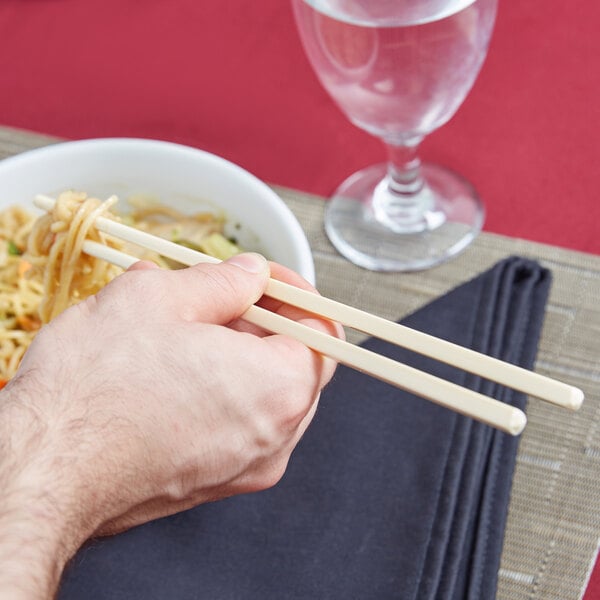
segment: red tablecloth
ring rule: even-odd
[[[1,0],[0,5],[0,123],[71,137],[126,135],[162,138],[196,145],[239,163],[265,180],[327,195],[351,171],[384,158],[381,144],[353,126],[334,107],[317,82],[306,61],[294,28],[288,0],[201,2],[194,0],[45,0]],[[599,219],[600,170],[595,162],[600,144],[600,70],[597,65],[600,54],[600,4],[546,0],[500,1],[497,25],[486,64],[472,92],[453,120],[434,134],[423,145],[423,158],[442,162],[462,172],[477,186],[487,206],[486,230],[600,254]]]
[[[204,148],[238,163],[265,180],[326,195],[352,171],[384,158],[381,144],[353,126],[338,112],[317,82],[300,47],[288,0],[201,2],[197,0],[1,0],[0,5],[0,123],[73,138],[104,136],[139,136],[172,140]],[[596,164],[600,142],[600,68],[600,3],[552,0],[500,1],[498,21],[486,63],[472,93],[451,122],[430,136],[423,145],[423,158],[444,163],[460,171],[476,185],[487,206],[486,230],[599,254],[600,170]],[[600,576],[593,578],[585,600],[600,597]]]

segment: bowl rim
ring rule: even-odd
[[[315,271],[313,255],[306,235],[295,215],[279,195],[265,182],[241,166],[225,158],[202,149],[176,142],[149,138],[129,137],[97,137],[53,142],[48,145],[24,151],[0,160],[0,189],[2,185],[2,177],[5,172],[26,166],[30,163],[34,164],[38,161],[44,161],[47,157],[60,158],[61,154],[65,156],[77,151],[90,152],[109,149],[131,151],[161,151],[189,158],[199,158],[233,174],[275,207],[294,240],[295,249],[294,253],[298,263],[296,270],[313,285],[315,284]]]

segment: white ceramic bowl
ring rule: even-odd
[[[42,193],[55,196],[66,189],[76,189],[101,198],[116,194],[121,200],[121,208],[126,209],[126,197],[136,194],[147,194],[188,213],[206,210],[225,213],[229,231],[245,249],[261,252],[268,258],[295,270],[313,284],[315,279],[313,259],[307,239],[297,220],[278,195],[264,183],[240,167],[218,156],[190,147],[162,141],[125,138],[105,138],[60,143],[34,150],[0,161],[0,209],[16,203],[34,210],[32,201],[36,194]]]

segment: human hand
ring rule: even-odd
[[[36,511],[44,516],[49,537],[60,536],[62,564],[91,535],[113,533],[148,520],[226,496],[263,489],[276,483],[284,472],[289,456],[312,418],[320,391],[332,376],[335,365],[289,337],[266,334],[238,318],[262,296],[269,274],[267,262],[252,255],[243,255],[219,265],[202,265],[179,271],[164,271],[140,262],[93,297],[65,311],[40,331],[27,353],[17,375],[0,397],[0,429],[10,415],[10,445],[26,458],[15,484],[36,496]],[[335,335],[342,335],[340,327],[263,297],[261,305]],[[303,280],[280,266],[272,265],[273,276],[309,288]]]

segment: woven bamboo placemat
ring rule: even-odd
[[[322,227],[324,204],[322,198],[279,187],[274,187],[296,215],[307,235],[315,258],[318,288],[324,295],[394,320],[401,318],[510,255],[520,255],[537,260],[553,271],[554,280],[536,366],[538,371],[581,387],[587,396],[580,412],[570,413],[533,399],[528,406],[528,425],[521,440],[514,480],[497,596],[499,600],[577,600],[582,597],[596,556],[600,537],[600,257],[486,233],[481,234],[469,249],[453,261],[424,272],[409,274],[386,274],[370,272],[353,266],[339,256],[326,238]],[[0,127],[0,158],[58,141],[54,138]],[[362,339],[362,335],[349,330],[347,338],[356,343]]]

